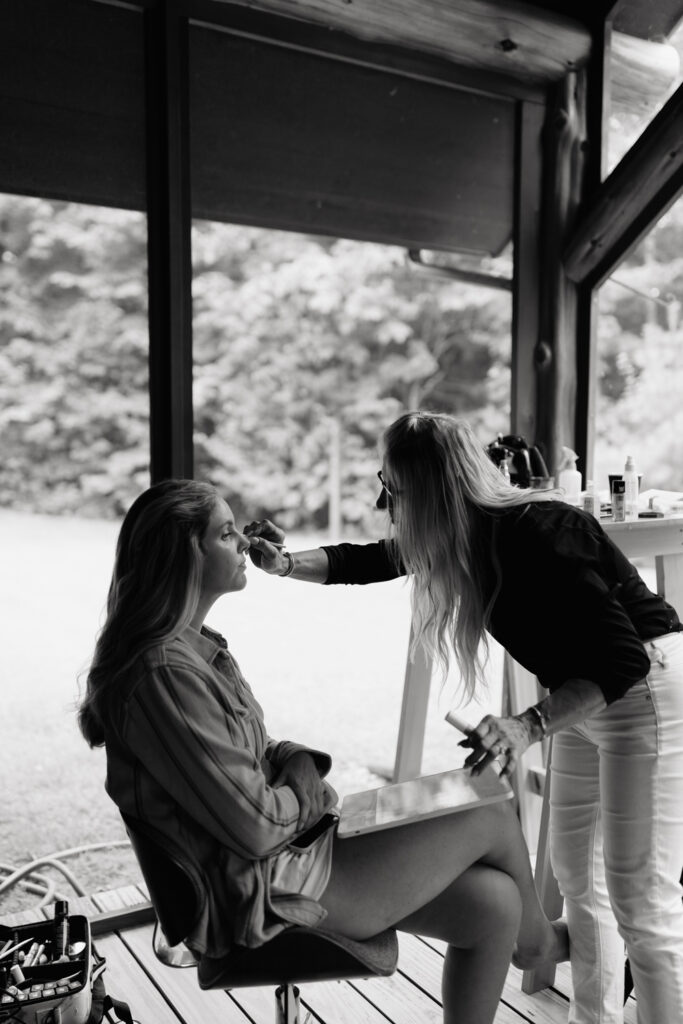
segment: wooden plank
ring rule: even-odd
[[[423,1024],[442,1024],[443,1014],[441,1003],[420,988],[421,982],[419,975],[411,976],[409,959],[406,955],[406,962],[403,967],[407,974],[399,972],[377,984],[375,979],[354,979],[350,984],[360,992],[394,1024],[415,1024],[416,1020]]]
[[[108,993],[114,997],[129,1003],[133,1017],[137,1020],[162,1024],[178,1024],[178,1017],[168,1003],[161,990],[153,983],[139,964],[131,957],[128,949],[117,935],[111,934],[98,938],[96,946],[99,953],[106,958],[105,985]]]
[[[193,216],[404,245],[413,248],[499,252],[511,237],[513,200],[514,102],[443,87],[193,26],[190,33]]]
[[[69,896],[68,900],[70,913],[83,915],[92,918],[99,914],[99,909],[94,902],[91,896],[83,896],[77,897]],[[50,907],[48,916],[53,917],[53,912]]]
[[[537,1024],[566,1024],[568,1001],[568,990],[549,988],[533,994],[527,994],[522,991],[522,972],[511,965],[502,993],[502,1002],[520,1016]],[[413,937],[407,937],[411,939],[410,949],[415,958],[414,978],[423,978],[424,966],[423,955],[419,948],[414,946]],[[425,946],[443,956],[446,949],[446,943],[430,938],[418,938],[420,945]],[[497,1015],[495,1024],[501,1024]],[[403,944],[401,948],[403,954]]]
[[[0,918],[0,924],[10,927],[15,927],[36,922],[48,916],[43,910],[37,910],[28,909],[26,910],[18,911],[2,915]]]
[[[676,199],[683,183],[683,134],[680,129],[683,112],[683,84],[677,90],[617,166],[594,194],[587,208],[576,225],[563,251],[564,264],[567,275],[575,282],[585,281],[595,286],[602,282]]]
[[[523,973],[514,967],[510,967],[502,997],[521,1014],[536,1024],[566,1024],[567,1005],[573,990],[570,963],[564,962],[556,965],[556,975],[553,987],[533,994],[525,994],[521,989],[521,985]],[[637,1024],[635,999],[631,996],[624,1007],[624,1024]],[[442,955],[445,953],[446,943],[432,938],[421,938],[420,942],[434,949]]]
[[[114,909],[101,912],[90,918],[91,932],[93,936],[107,934],[116,930],[144,923],[154,922],[156,918],[153,906],[150,903],[127,908]]]
[[[247,988],[231,991],[231,997],[240,1008],[254,1024],[272,1024],[275,1019],[275,988]]]
[[[0,136],[3,140],[3,156],[0,162],[0,191],[142,210],[145,205],[144,108],[141,100],[144,84],[141,12],[100,7],[85,0],[51,3],[40,0],[4,0],[0,5]]]
[[[441,1024],[443,1016],[439,997],[432,998],[421,989],[421,980],[410,980],[398,974],[387,978],[354,979],[349,982],[331,982],[307,983],[300,986],[300,996],[303,1007],[328,1024],[385,1024],[388,1018],[393,1024]],[[257,1024],[273,1024],[274,989],[250,988],[233,990],[231,996]],[[517,1018],[513,1024],[520,1024]]]
[[[177,1009],[185,1024],[204,1024],[208,1020],[215,1020],[225,1024],[245,1024],[245,1015],[225,992],[220,990],[200,991],[194,968],[174,969],[161,964],[154,953],[152,945],[153,928],[150,924],[126,929],[120,936],[135,960],[163,991]]]
[[[52,919],[53,915],[53,904],[48,905],[38,909],[30,908],[17,912],[0,915],[0,923],[12,926],[27,923],[45,918]],[[100,916],[101,908],[96,904],[91,896],[79,896],[69,895],[68,899],[70,914],[86,916],[91,920]],[[142,897],[138,893],[138,905]]]
[[[300,995],[303,1006],[314,1014],[317,1018],[330,1024],[386,1024],[386,1017],[376,1006],[373,1001],[368,1001],[355,986],[344,981],[329,981],[303,984],[300,988]],[[380,978],[368,981],[370,991],[381,988],[388,979]],[[419,1020],[422,1024],[423,1018],[418,1016],[413,1018],[413,1022]],[[235,991],[234,995],[239,998],[239,992]]]
[[[333,32],[323,25],[305,22],[282,15],[229,4],[220,4],[212,0],[181,0],[180,9],[194,24],[213,27],[247,38],[275,44],[378,70],[396,72],[406,77],[488,95],[535,102],[543,105],[545,84],[527,82],[510,74],[477,67],[470,67],[406,46],[355,38],[344,32]]]
[[[513,0],[460,0],[456,5],[450,0],[420,0],[419,6],[412,0],[376,0],[371,4],[341,4],[333,0],[237,0],[261,11],[283,14],[344,32],[359,39],[402,46],[448,59],[462,65],[507,74],[529,82],[555,82],[585,62],[590,52],[591,39],[589,30],[578,21],[550,10],[535,10],[531,5]]]
[[[97,892],[92,895],[92,901],[98,911],[106,911],[128,907],[136,907],[146,902],[143,897],[139,889],[136,885],[129,885],[110,890]]]

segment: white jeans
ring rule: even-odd
[[[625,696],[580,724],[559,732],[553,739],[550,798],[551,863],[565,901],[570,937],[574,996],[570,1007],[569,1024],[623,1024],[624,944],[631,963],[639,1024],[683,1024],[683,891],[679,882],[683,865],[683,634],[678,632],[646,643],[652,666],[646,680],[632,687]]]

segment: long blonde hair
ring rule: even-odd
[[[152,646],[176,636],[189,625],[197,609],[201,582],[201,543],[219,495],[211,485],[190,480],[168,480],[151,487],[137,498],[124,518],[118,540],[114,567],[108,596],[106,621],[99,635],[87,679],[85,695],[78,710],[78,721],[82,733],[91,747],[104,744],[104,730],[125,674],[137,657]]]
[[[500,582],[494,552],[481,549],[485,519],[505,509],[552,496],[547,493],[511,486],[492,462],[468,423],[443,414],[408,412],[392,423],[383,436],[384,469],[393,504],[394,533],[399,557],[413,578],[412,602],[414,631],[413,646],[421,643],[440,663],[446,675],[452,650],[462,676],[462,685],[468,699],[473,696],[488,654],[487,623]]]

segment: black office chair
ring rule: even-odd
[[[219,958],[195,957],[189,949],[181,945],[191,932],[206,904],[206,885],[199,867],[178,847],[173,848],[166,837],[161,838],[152,827],[127,815],[122,816],[158,919],[154,939],[154,954],[169,967],[197,967],[199,986],[204,990],[276,985],[276,1024],[299,1024],[299,993],[295,983],[325,980],[342,980],[354,977],[388,976],[397,968],[398,946],[395,930],[389,929],[366,941],[356,941],[320,929],[295,926],[287,929],[265,944],[256,948],[234,947],[227,956]]]

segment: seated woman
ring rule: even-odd
[[[448,942],[443,974],[444,1021],[483,1024],[493,1021],[513,948],[522,966],[567,956],[565,929],[547,922],[536,896],[527,851],[515,813],[506,802],[344,840],[335,835],[335,792],[323,779],[331,765],[328,755],[298,744],[268,738],[261,710],[223,638],[204,624],[205,617],[219,596],[245,588],[248,538],[237,530],[230,507],[209,484],[185,480],[170,480],[152,487],[136,499],[122,523],[109,593],[107,618],[98,640],[78,721],[88,743],[107,747],[107,791],[121,811],[144,821],[185,848],[202,867],[210,888],[207,914],[188,939],[194,951],[220,957],[235,944],[257,946],[294,923],[317,926],[357,939],[367,938],[391,926]]]

